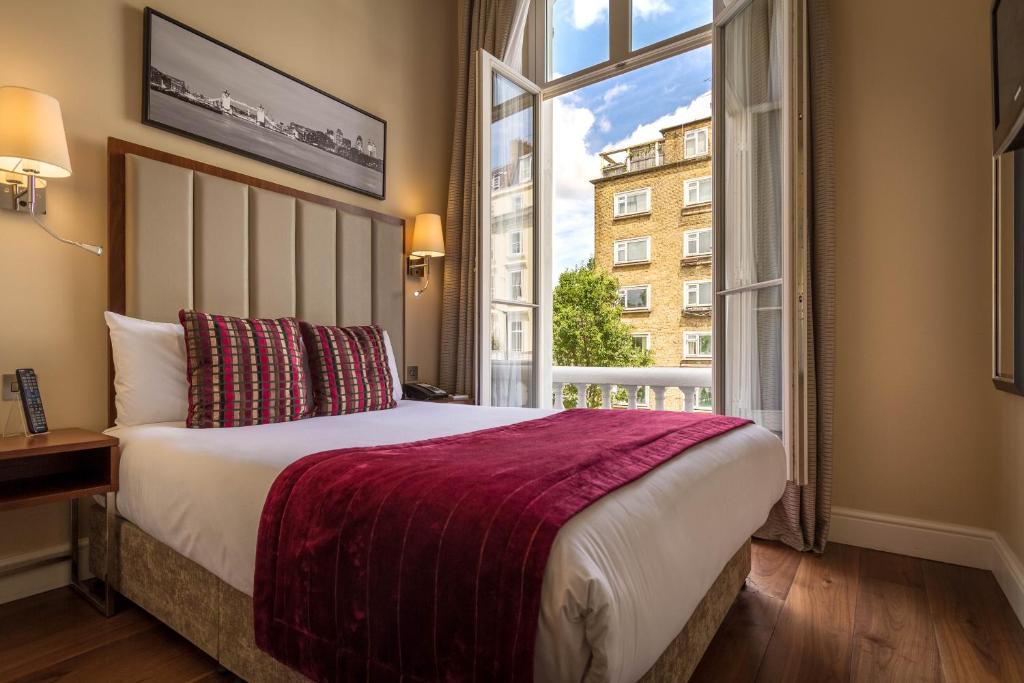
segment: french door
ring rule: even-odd
[[[536,407],[544,403],[541,390],[546,344],[541,333],[547,326],[547,310],[539,305],[538,294],[546,275],[540,255],[544,250],[539,218],[542,201],[540,165],[541,97],[539,87],[482,49],[478,54],[478,146],[479,210],[478,311],[477,332],[478,395],[481,405]]]
[[[749,418],[782,438],[790,458],[790,478],[800,483],[806,482],[806,323],[803,309],[807,271],[806,251],[805,130],[804,115],[803,0],[735,0],[722,9],[717,2],[713,46],[715,149],[715,167],[713,276],[716,295],[714,307],[714,399],[716,412]]]

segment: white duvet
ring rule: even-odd
[[[731,555],[765,520],[770,509],[784,491],[785,453],[777,437],[752,424],[699,444],[636,481],[609,494],[571,519],[557,535],[545,574],[536,647],[535,680],[634,682],[648,670],[684,625]],[[187,429],[179,422],[108,429],[121,440],[120,490],[116,501],[120,514],[163,543],[191,559],[241,591],[252,595],[258,525],[264,501],[276,475],[292,462],[310,453],[345,447],[406,442],[509,424],[548,415],[550,411],[435,404],[403,401],[394,410],[230,429]]]

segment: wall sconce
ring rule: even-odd
[[[412,246],[407,266],[407,272],[408,276],[426,278],[422,288],[413,293],[415,297],[419,297],[429,286],[429,270],[431,258],[445,256],[443,234],[441,218],[438,214],[418,214],[415,219],[412,240]]]
[[[0,177],[3,201],[0,208],[28,213],[36,224],[52,237],[60,242],[76,246],[100,256],[104,252],[102,247],[63,238],[42,222],[39,216],[45,213],[45,178],[62,178],[70,176],[71,168],[66,139],[59,102],[53,97],[31,89],[4,85],[0,90]]]

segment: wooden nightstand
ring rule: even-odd
[[[105,533],[109,550],[116,506],[116,492],[118,488],[118,439],[103,434],[80,429],[63,429],[33,436],[15,436],[0,438],[0,511],[62,501],[69,501],[71,526],[70,556],[61,556],[28,565],[20,565],[4,573],[11,573],[40,565],[70,560],[72,586],[95,607],[107,616],[113,614],[113,593],[108,582],[103,581],[103,598],[98,598],[79,577],[79,518],[76,500],[83,496],[106,495],[106,516]],[[112,553],[107,551],[105,578],[112,575]]]

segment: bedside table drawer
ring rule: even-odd
[[[12,458],[0,460],[0,510],[43,503],[49,501],[105,493],[116,488],[117,481],[113,481],[112,448],[107,447],[71,452]]]

